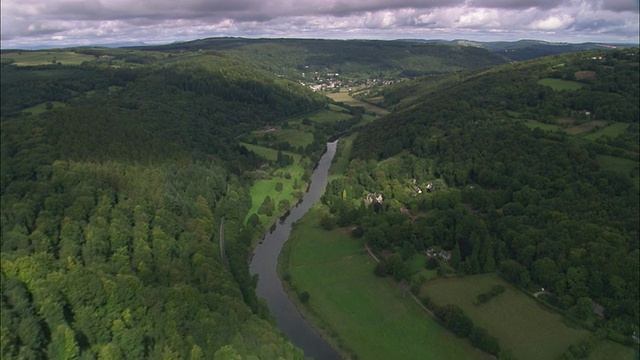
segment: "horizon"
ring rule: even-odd
[[[581,44],[598,44],[609,45],[632,46],[639,44],[632,42],[602,41],[583,41],[579,42],[563,41],[553,41],[531,38],[522,38],[510,40],[481,40],[466,38],[454,38],[450,39],[440,38],[395,38],[391,39],[375,38],[334,38],[312,37],[259,37],[237,36],[210,36],[212,37],[197,38],[182,40],[156,42],[134,41],[130,41],[99,43],[46,45],[47,44],[34,45],[27,47],[12,47],[10,48],[0,47],[0,51],[30,51],[55,50],[82,47],[124,48],[129,47],[163,46],[167,45],[214,39],[234,39],[257,40],[317,40],[340,41],[407,41],[426,42],[448,42],[465,41],[481,43],[496,43],[500,42],[513,43],[524,41],[529,41],[559,45],[566,44],[578,45]]]
[[[160,44],[214,37],[270,38],[302,38],[383,40],[406,39],[440,39],[447,40],[462,39],[485,42],[530,39],[551,42],[582,43],[588,42],[640,44],[639,4],[637,0],[505,0],[353,0],[347,3],[340,0],[325,0],[319,4],[311,0],[243,0],[231,3],[223,0],[191,0],[185,3],[177,3],[172,0],[142,0],[135,4],[122,0],[2,0],[0,49],[58,48],[119,43],[135,43]]]

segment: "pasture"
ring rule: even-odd
[[[13,64],[20,66],[31,66],[55,64],[59,63],[63,65],[78,65],[85,61],[91,61],[97,59],[93,56],[66,51],[23,51],[21,52],[4,53],[0,56],[4,59],[9,58],[14,60]]]
[[[47,103],[43,103],[27,108],[23,109],[22,112],[24,114],[39,115],[53,109],[65,107],[67,106],[65,103],[56,101],[52,101],[48,103],[52,104],[51,105],[51,109],[47,109]]]
[[[600,127],[600,128],[606,126],[608,123],[605,121],[599,120],[595,120],[578,125],[567,128],[565,131],[568,135],[578,135],[586,133]]]
[[[327,231],[318,226],[323,210],[317,205],[296,224],[280,258],[281,273],[290,274],[292,287],[299,292],[307,291],[310,295],[308,305],[303,308],[303,312],[328,334],[332,335],[334,341],[361,359],[489,359],[487,355],[475,349],[467,342],[459,339],[442,327],[414,302],[411,296],[394,281],[389,278],[378,278],[373,273],[375,262],[363,249],[363,241],[350,238],[343,229]]]
[[[429,296],[437,305],[454,304],[460,307],[471,318],[475,325],[485,328],[498,339],[502,347],[510,350],[516,358],[523,360],[550,359],[558,358],[571,346],[589,337],[591,333],[587,330],[569,327],[564,323],[561,315],[547,309],[520,291],[514,288],[494,274],[485,274],[459,278],[436,280],[423,285],[421,292],[421,296]],[[496,285],[502,285],[506,287],[506,291],[485,304],[479,305],[473,305],[476,296],[489,290]],[[608,342],[603,342],[599,346],[607,346]]]
[[[602,136],[606,136],[610,138],[614,138],[619,135],[625,132],[629,128],[630,124],[624,123],[614,122],[605,127],[600,129],[593,133],[584,136],[585,139],[593,141],[596,140]]]
[[[553,90],[558,91],[566,90],[571,91],[577,90],[583,87],[585,85],[578,82],[552,78],[546,78],[538,80],[538,84],[545,86],[551,87]]]
[[[354,135],[345,138],[341,138],[338,143],[337,151],[332,162],[329,172],[330,180],[337,178],[342,176],[347,167],[348,167],[352,149]]]
[[[283,213],[279,210],[279,205],[280,201],[285,200],[289,201],[290,206],[296,205],[298,198],[293,194],[297,191],[303,192],[307,185],[301,179],[304,172],[304,166],[300,163],[301,159],[301,155],[289,152],[282,153],[292,156],[294,160],[294,164],[274,171],[270,174],[265,171],[264,178],[255,180],[250,190],[250,194],[252,199],[252,207],[244,219],[245,223],[249,217],[258,211],[266,196],[268,196],[275,201],[275,211],[270,217],[265,214],[260,214],[259,217],[263,225],[271,224],[273,220]],[[269,160],[276,160],[278,151],[266,147],[245,143],[240,143],[248,149],[264,157]],[[276,187],[276,183],[282,183],[282,190],[277,192]],[[289,174],[289,180],[285,174]]]
[[[598,155],[597,160],[598,164],[605,170],[622,173],[624,174],[628,174],[634,169],[638,169],[638,162],[633,160],[607,155]]]
[[[589,355],[588,360],[609,360],[614,359],[623,360],[628,359],[626,360],[638,359],[638,352],[631,347],[626,346],[610,341],[603,341]]]
[[[251,215],[257,213],[266,196],[268,196],[275,201],[275,210],[272,216],[268,216],[265,214],[258,214],[260,220],[263,225],[270,226],[273,220],[282,215],[284,211],[280,211],[279,206],[280,202],[284,200],[289,201],[289,208],[298,202],[298,198],[294,195],[297,190],[302,194],[306,188],[306,184],[300,179],[305,170],[302,167],[294,164],[285,168],[277,170],[274,175],[264,179],[255,180],[250,190],[252,205],[244,220],[246,222]],[[278,183],[282,183],[282,190],[277,192],[276,187]],[[292,176],[290,179],[285,178],[284,173],[288,173]]]
[[[372,113],[378,115],[383,116],[389,113],[389,111],[385,109],[375,105],[358,100],[354,98],[350,95],[348,90],[343,89],[338,93],[330,93],[325,95],[337,102],[342,102],[347,105],[357,107],[363,107],[366,112]]]
[[[338,122],[344,120],[348,120],[351,116],[346,109],[338,106],[334,107],[336,108],[331,108],[319,111],[307,117],[313,122],[318,123],[327,123]]]

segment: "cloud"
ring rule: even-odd
[[[129,0],[1,0],[2,48],[47,44],[102,43],[131,40],[151,42],[167,42],[214,36],[280,37],[379,38],[417,37],[422,38],[455,38],[469,35],[473,40],[494,39],[512,40],[535,35],[544,40],[568,41],[578,40],[638,42],[638,1],[629,0],[358,0],[140,0],[133,2]]]

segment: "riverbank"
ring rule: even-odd
[[[289,272],[291,257],[292,247],[296,240],[292,238],[298,234],[297,230],[301,223],[309,220],[304,217],[293,225],[292,232],[289,239],[284,245],[278,258],[277,272],[279,277],[282,281],[284,289],[290,299],[298,311],[318,333],[322,338],[326,341],[337,351],[343,359],[354,359],[358,356],[350,349],[346,345],[339,336],[308,303],[309,299],[306,303],[301,302],[300,294],[308,290],[299,289],[292,280]],[[305,215],[312,218],[320,209],[322,205],[317,204]]]
[[[292,343],[303,350],[307,356],[319,359],[338,359],[339,355],[300,314],[289,298],[277,273],[277,267],[278,257],[283,246],[289,237],[293,223],[300,219],[320,198],[324,192],[328,177],[328,171],[336,151],[337,142],[327,143],[327,151],[323,154],[311,176],[310,185],[301,202],[292,208],[288,215],[278,221],[265,235],[263,240],[255,247],[250,264],[250,273],[258,276],[256,291],[257,296],[265,299],[269,309],[274,316],[281,331],[286,334]]]

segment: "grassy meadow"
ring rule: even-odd
[[[599,120],[595,120],[574,126],[569,127],[564,131],[569,135],[579,135],[584,134],[595,129],[599,127],[601,128],[607,125],[606,121]]]
[[[331,93],[327,94],[327,96],[337,102],[342,102],[347,105],[358,107],[363,107],[367,112],[382,116],[387,115],[389,111],[383,108],[376,106],[372,104],[361,101],[351,97],[348,90],[343,89],[336,93]]]
[[[421,296],[429,296],[437,305],[454,304],[460,307],[471,318],[475,325],[485,328],[498,339],[502,347],[510,350],[516,358],[522,360],[553,359],[559,358],[572,344],[576,344],[590,336],[590,332],[580,328],[572,328],[565,324],[561,315],[547,309],[520,291],[514,288],[494,274],[485,274],[456,278],[437,280],[424,284],[421,290]],[[610,359],[632,359],[628,356],[633,353],[633,349],[605,341],[597,349],[604,346],[616,350],[608,355]],[[496,285],[505,286],[506,291],[482,305],[473,305],[476,296],[489,290]],[[603,349],[593,353],[608,352]]]
[[[327,231],[319,226],[322,209],[317,205],[296,224],[280,258],[281,273],[291,275],[290,283],[299,292],[307,291],[310,296],[306,313],[326,332],[333,335],[333,341],[361,359],[489,359],[487,355],[475,349],[467,342],[459,339],[442,327],[415,303],[413,299],[390,278],[380,279],[373,274],[375,262],[363,249],[363,241],[350,238],[343,229]]]
[[[39,115],[48,111],[47,107],[47,103],[46,102],[27,108],[23,109],[22,112],[24,114],[29,113],[32,115]],[[51,110],[67,106],[65,103],[56,101],[52,101],[48,103],[50,103],[52,107]]]
[[[278,210],[280,201],[285,200],[289,201],[290,206],[296,205],[298,198],[293,194],[297,191],[302,191],[306,188],[305,184],[301,179],[305,169],[301,162],[301,155],[287,152],[282,153],[292,156],[295,164],[275,170],[263,179],[259,179],[255,180],[250,190],[252,201],[252,205],[251,209],[247,214],[245,221],[253,214],[257,212],[267,195],[275,201],[275,209],[274,214],[270,217],[264,214],[259,215],[262,224],[269,224],[282,213]],[[277,150],[251,144],[242,143],[246,148],[270,160],[277,160]],[[283,186],[281,191],[276,191],[276,185],[281,182]],[[290,174],[290,179],[285,178],[285,174]],[[296,182],[298,186],[296,189]]]
[[[344,172],[348,166],[352,148],[353,144],[354,135],[343,138],[339,140],[336,154],[333,159],[332,164],[329,171],[330,180],[341,177]]]
[[[633,169],[638,169],[638,162],[633,160],[618,157],[607,155],[598,155],[597,160],[598,164],[604,169],[625,174],[629,174]]]
[[[625,132],[629,128],[630,124],[624,123],[614,122],[604,127],[593,133],[584,136],[585,139],[594,141],[603,136],[607,136],[610,138],[614,138],[619,135]]]
[[[3,59],[8,58],[13,59],[16,66],[33,66],[60,63],[63,65],[80,65],[82,62],[95,60],[95,56],[82,54],[73,52],[43,51],[24,51],[22,52],[5,53],[1,55]]]
[[[306,188],[306,183],[301,180],[306,168],[312,168],[312,161],[295,152],[283,151],[283,154],[291,156],[295,164],[283,168],[275,169],[271,168],[265,169],[264,178],[255,180],[250,192],[252,199],[252,207],[246,216],[245,221],[260,208],[266,196],[268,196],[275,201],[276,208],[273,215],[269,217],[265,214],[260,214],[259,217],[262,224],[268,226],[279,216],[284,212],[278,207],[279,203],[284,200],[288,201],[290,206],[294,206],[299,200],[297,196],[302,194]],[[304,147],[314,141],[311,131],[313,124],[334,122],[349,119],[351,116],[345,108],[332,104],[325,109],[303,116],[288,120],[290,128],[271,131],[257,131],[240,136],[240,140],[246,140],[253,136],[263,142],[265,146],[241,142],[247,149],[272,161],[277,160],[278,150],[268,147],[283,142],[288,142],[292,149]],[[341,160],[343,168],[347,166],[350,152],[351,140],[341,140],[341,149],[345,144],[349,144]],[[306,117],[311,121],[311,125],[301,124]],[[277,183],[282,183],[282,191],[276,191]],[[270,134],[271,139],[267,141],[263,138],[265,134]]]
[[[571,91],[579,89],[583,87],[584,85],[578,82],[564,80],[560,79],[550,78],[539,79],[538,84],[545,86],[551,87],[553,90],[558,91],[567,90]]]

